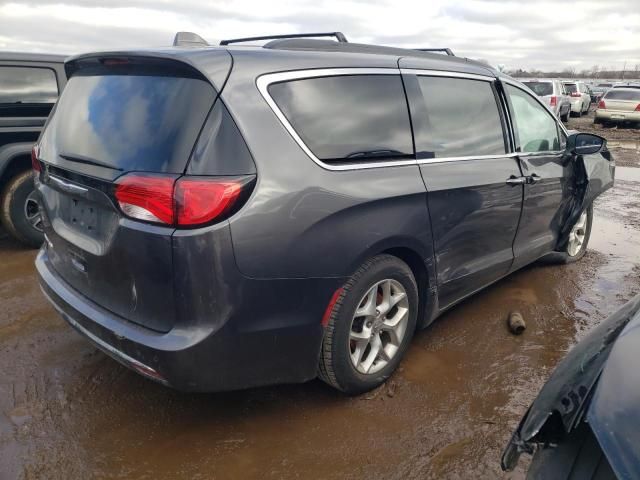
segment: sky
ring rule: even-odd
[[[285,1],[281,0],[243,1],[189,0],[38,0],[10,1],[0,0],[0,51],[26,51],[70,54],[100,50],[164,46],[170,45],[177,31],[194,31],[211,43],[227,38],[262,35],[327,31],[342,31],[350,41],[405,47],[449,47],[459,56],[486,60],[494,66],[502,65],[508,69],[574,70],[579,71],[598,65],[602,69],[622,69],[626,61],[627,69],[640,68],[640,0],[563,1],[511,0],[463,0],[459,1],[425,0],[410,1],[376,0],[361,1],[311,0]]]

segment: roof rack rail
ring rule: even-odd
[[[183,32],[177,32],[174,38],[173,46],[209,46],[208,42],[198,35],[192,32],[181,31]]]
[[[260,40],[274,40],[281,39],[302,38],[329,37],[335,37],[339,43],[348,43],[348,41],[342,32],[325,32],[321,33],[314,33],[279,35],[262,36],[239,38],[219,41],[221,46],[225,46],[233,43],[237,43]]]
[[[449,56],[455,56],[451,49],[449,48],[418,48],[414,50],[416,50],[426,52],[444,53]]]

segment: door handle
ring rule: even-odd
[[[527,177],[527,183],[532,184],[534,184],[542,180],[542,177],[541,177],[536,174],[532,174],[531,176]]]
[[[523,185],[527,183],[527,177],[517,177],[513,175],[506,180],[507,184],[511,186],[522,185]]]

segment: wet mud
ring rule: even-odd
[[[182,394],[139,377],[96,350],[58,317],[39,291],[33,265],[35,252],[21,248],[6,237],[0,239],[0,479],[99,478],[109,479],[346,478],[414,479],[431,478],[524,478],[525,460],[514,473],[504,474],[499,469],[499,455],[515,426],[558,361],[581,336],[640,290],[640,170],[620,169],[616,186],[597,201],[589,253],[577,264],[558,266],[536,264],[510,276],[454,308],[427,329],[417,334],[398,372],[381,389],[356,398],[345,398],[320,382],[218,394]],[[517,337],[508,332],[506,319],[511,310],[521,311],[528,328]]]

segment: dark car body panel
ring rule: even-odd
[[[567,356],[560,362],[526,413],[512,437],[502,457],[502,469],[509,470],[514,468],[521,453],[533,453],[536,444],[543,446],[559,443],[586,419],[597,438],[603,451],[619,478],[637,478],[639,473],[638,466],[638,423],[637,407],[640,394],[639,383],[632,380],[637,377],[635,363],[637,363],[640,320],[640,296],[637,296],[595,328],[571,350]]]
[[[220,223],[189,230],[155,226],[123,218],[109,194],[109,185],[123,173],[93,165],[43,158],[46,169],[38,187],[45,200],[48,241],[36,261],[44,291],[69,322],[102,348],[125,363],[133,359],[157,371],[168,385],[185,390],[224,390],[276,383],[299,382],[314,378],[324,330],[320,322],[332,296],[366,260],[385,251],[411,262],[421,293],[421,327],[466,296],[511,272],[515,260],[513,246],[519,228],[522,204],[530,205],[533,224],[557,241],[559,224],[558,213],[569,190],[558,178],[570,170],[553,163],[548,171],[538,170],[552,179],[538,192],[506,183],[510,177],[524,175],[516,153],[506,103],[498,101],[505,139],[505,155],[430,162],[413,154],[401,160],[380,157],[369,163],[326,163],[313,158],[270,104],[258,85],[264,76],[308,70],[309,75],[349,70],[349,76],[372,70],[373,74],[402,75],[399,67],[489,78],[498,93],[501,75],[482,64],[433,54],[385,49],[383,53],[240,47],[222,48],[188,48],[80,55],[67,62],[67,71],[72,77],[82,68],[93,68],[103,59],[183,63],[212,84],[218,94],[183,174],[216,175],[206,164],[211,155],[224,155],[236,140],[212,147],[207,135],[231,135],[236,128],[246,145],[242,161],[221,163],[224,174],[255,174],[255,186],[240,210]],[[66,210],[52,191],[50,174],[89,191],[103,203],[100,222],[112,224],[101,229],[103,237],[83,242],[75,226],[73,238],[63,239]],[[77,264],[91,272],[105,271],[109,277],[87,289]],[[523,265],[554,249],[554,242],[549,241]],[[218,122],[233,122],[233,128],[219,129]],[[113,266],[98,258],[106,251]],[[554,201],[547,201],[543,191],[552,191]]]

